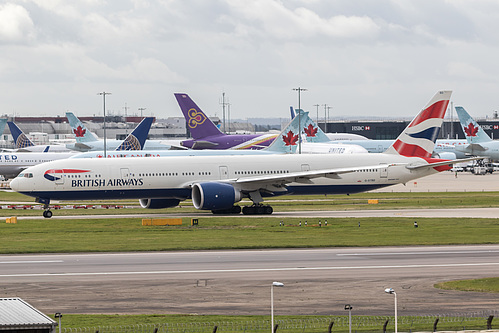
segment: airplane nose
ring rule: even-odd
[[[17,178],[15,178],[10,181],[10,188],[15,191],[19,191],[19,179]]]

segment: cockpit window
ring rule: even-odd
[[[21,173],[17,176],[20,178],[33,178],[33,173],[29,173],[27,172],[25,173]]]

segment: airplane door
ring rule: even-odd
[[[228,167],[226,166],[221,166],[219,167],[220,179],[227,179],[229,178],[228,171]]]
[[[62,174],[56,174],[55,184],[58,185],[64,185],[64,181],[65,177],[64,173],[60,173]]]
[[[307,164],[302,164],[301,166],[301,170],[304,171],[310,171],[310,166]]]
[[[129,169],[127,168],[121,168],[120,170],[121,174],[121,178],[124,182],[123,187],[129,187],[130,183],[130,176]]]
[[[388,166],[384,166],[380,167],[380,178],[387,178],[388,176]]]
[[[381,153],[384,151],[383,145],[378,145],[378,152]]]

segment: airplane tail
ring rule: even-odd
[[[197,140],[207,137],[217,135],[224,135],[215,125],[194,102],[187,94],[181,93],[176,93],[174,94],[186,120],[187,126],[193,138]]]
[[[405,156],[409,156],[427,158],[431,157],[443,120],[450,98],[452,91],[438,91],[433,97],[428,104],[424,107],[399,136],[391,146],[387,149],[385,153],[392,154],[397,154]]]
[[[316,125],[316,124],[309,115],[309,112],[304,112],[303,110],[297,109],[297,113],[301,118],[301,124],[302,134],[307,142],[318,143],[329,142],[331,141],[325,134],[320,127]]]
[[[270,145],[262,150],[267,151],[279,153],[295,153],[298,147],[299,131],[299,117],[294,117],[286,126],[274,140]],[[307,117],[309,112],[305,112]]]
[[[295,114],[293,106],[290,106],[291,119],[294,119],[295,118]]]
[[[115,150],[117,151],[130,150],[142,150],[146,142],[149,131],[155,117],[145,117],[139,124],[125,139]]]
[[[12,136],[14,140],[16,149],[20,149],[34,146],[33,142],[27,137],[24,133],[15,123],[11,122],[7,122],[8,125]]]
[[[487,142],[492,141],[492,139],[486,133],[478,123],[473,119],[463,107],[457,105],[456,111],[460,121],[462,128],[467,140],[471,144],[475,144]]]
[[[77,143],[81,143],[98,141],[98,138],[86,128],[84,124],[71,112],[66,112],[66,116],[71,127]]]

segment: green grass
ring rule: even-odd
[[[437,245],[462,244],[491,244],[499,242],[499,219],[443,218],[418,218],[419,229],[413,227],[414,218],[342,218],[328,219],[328,226],[324,227],[324,219],[321,219],[322,227],[318,226],[319,219],[304,219],[294,218],[282,219],[271,217],[252,218],[242,216],[236,217],[210,217],[199,217],[199,227],[190,227],[190,218],[183,217],[183,226],[141,226],[141,219],[136,218],[94,219],[52,219],[18,220],[17,224],[0,223],[0,253],[34,253],[97,252],[188,250],[281,248],[376,246]],[[282,220],[285,226],[278,226]],[[305,228],[305,220],[309,224]]]
[[[129,326],[127,332],[138,331],[152,332],[154,327],[165,326],[161,331],[178,332],[211,332],[216,324],[221,332],[267,332],[270,327],[270,316],[219,316],[209,315],[205,316],[193,315],[76,315],[64,314],[61,323],[63,328],[89,328],[86,332],[94,333],[97,329],[101,332],[106,332],[105,327]],[[348,332],[348,316],[275,316],[275,323],[279,324],[279,332],[296,333],[305,331],[310,333],[317,332],[326,332],[330,323],[334,321],[333,332]],[[443,330],[486,329],[486,318],[480,317],[439,317],[438,330]],[[387,328],[388,333],[394,330],[394,317],[352,316],[352,329],[358,332],[381,332],[385,320],[390,319]],[[436,316],[425,317],[409,316],[398,316],[398,331],[432,331]]]
[[[478,292],[482,292],[499,293],[499,277],[493,277],[495,278],[490,278],[467,280],[450,281],[448,282],[440,283],[433,285],[437,288],[449,290],[471,291]]]

